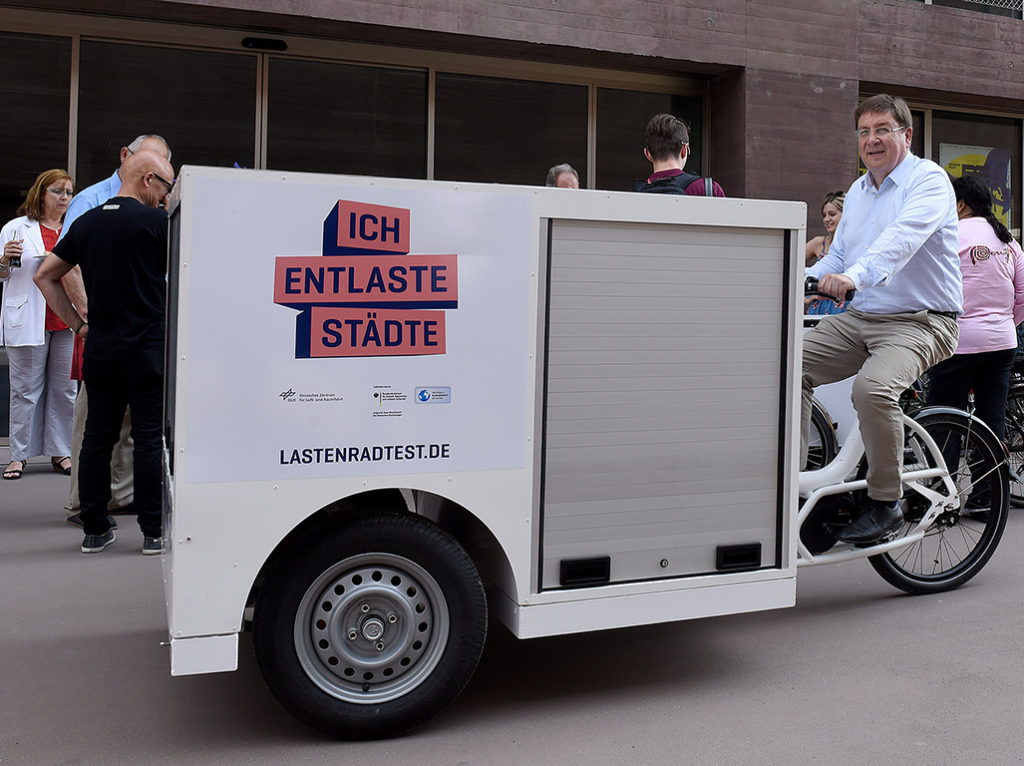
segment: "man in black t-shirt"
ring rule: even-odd
[[[115,539],[106,513],[110,497],[110,460],[127,406],[131,406],[136,510],[144,538],[142,553],[158,553],[162,546],[161,519],[161,432],[164,325],[166,285],[167,213],[158,207],[173,187],[174,172],[166,158],[154,151],[139,151],[128,158],[122,167],[122,186],[119,195],[80,216],[39,268],[34,279],[52,309],[84,340],[84,379],[89,391],[89,407],[79,467],[79,488],[85,537],[81,548],[84,553],[100,552]],[[80,266],[89,302],[89,321],[84,321],[60,286],[62,277],[76,265]]]

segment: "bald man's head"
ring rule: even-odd
[[[127,157],[121,169],[122,183],[121,195],[132,197],[151,207],[159,207],[173,186],[174,170],[163,153],[146,149],[142,149]]]

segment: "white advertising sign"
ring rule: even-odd
[[[522,468],[529,454],[527,417],[531,263],[534,251],[529,199],[521,195],[332,184],[310,176],[238,175],[195,178],[186,200],[192,230],[183,229],[181,261],[187,264],[188,310],[178,348],[188,361],[178,382],[188,396],[186,479],[192,483]]]

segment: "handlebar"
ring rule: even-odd
[[[835,296],[818,290],[819,279],[811,276],[805,277],[804,288],[804,297],[817,297],[826,298],[832,300],[836,300]],[[844,300],[848,301],[852,300],[856,291],[854,290],[848,290],[845,295]]]

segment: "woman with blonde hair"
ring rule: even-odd
[[[821,206],[822,219],[826,234],[814,237],[806,243],[806,252],[805,265],[810,266],[822,259],[828,252],[836,230],[841,219],[845,197],[845,191],[839,190],[826,194]],[[846,309],[846,301],[837,303],[831,300],[818,298],[807,301],[805,313],[815,315],[840,313]]]
[[[0,228],[0,280],[3,284],[3,300],[0,309],[0,339],[7,348],[10,382],[10,462],[2,477],[8,481],[21,478],[30,457],[49,454],[53,471],[71,475],[70,451],[76,383],[70,379],[74,334],[47,306],[32,277],[59,236],[65,211],[74,193],[74,181],[64,169],[50,169],[38,176],[18,211],[19,216]]]

